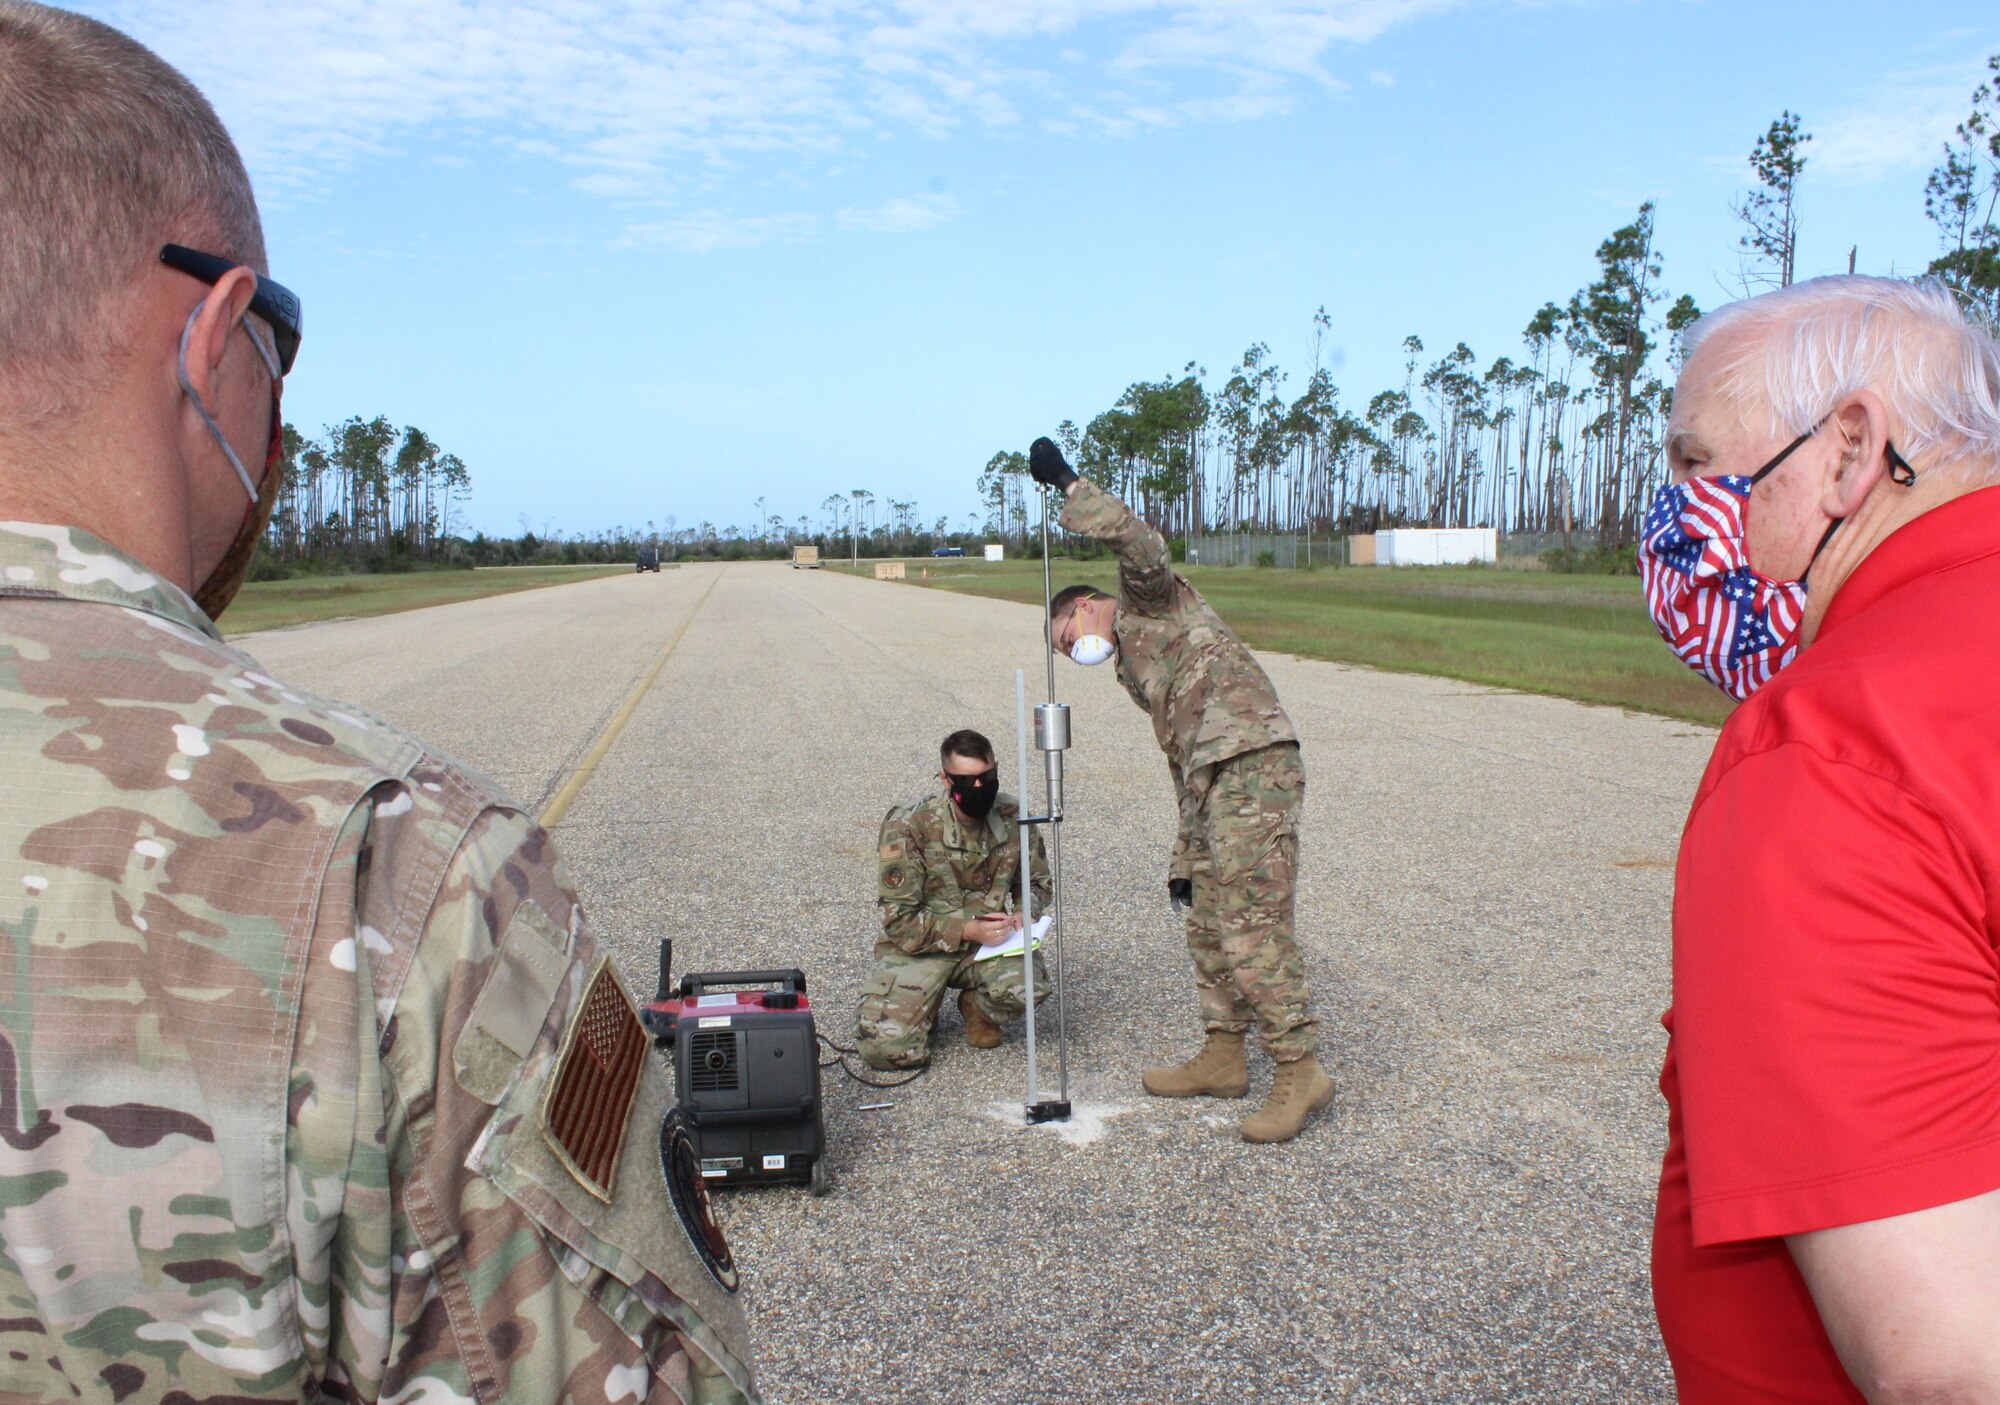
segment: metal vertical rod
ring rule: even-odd
[[[1058,1055],[1060,1090],[1059,1097],[1067,1103],[1069,1097],[1067,1070],[1066,1017],[1063,934],[1064,921],[1061,844],[1062,824],[1050,824],[1050,857],[1053,883],[1052,900],[1052,927],[1055,987],[1058,1021]],[[1031,1006],[1032,1004],[1032,965],[1027,973]]]
[[[1066,917],[1063,895],[1062,824],[1055,814],[1055,796],[1046,776],[1045,812],[1055,820],[1049,827],[1049,857],[1052,879],[1052,921],[1054,984],[1057,1002],[1060,1099],[1068,1102],[1065,955],[1064,941]],[[1045,650],[1047,662],[1047,702],[1056,702],[1053,632],[1050,548],[1051,489],[1043,484],[1041,536],[1045,607]],[[1033,950],[1027,953],[1028,966],[1025,971],[1029,1005],[1033,1006]],[[1031,861],[1024,839],[1023,866],[1025,870]]]
[[[1034,916],[1028,826],[1020,826],[1021,860],[1019,866],[1021,891],[1018,911],[1022,921],[1024,938],[1024,977],[1027,982],[1026,1019],[1026,1041],[1028,1084],[1027,1103],[1030,1108],[1039,1101],[1036,1049],[1035,1002],[1033,997],[1032,962],[1034,953],[1031,945]],[[1028,790],[1027,752],[1029,748],[1024,670],[1016,670],[1018,793],[1024,806]]]
[[[1053,635],[1049,524],[1051,490],[1045,483],[1041,488],[1043,512],[1041,526],[1041,537],[1045,608],[1045,652],[1047,668],[1047,686],[1046,701],[1056,701]]]

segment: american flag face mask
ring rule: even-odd
[[[1824,419],[1753,474],[1713,475],[1664,485],[1654,497],[1641,534],[1637,557],[1650,616],[1675,655],[1739,702],[1746,699],[1794,659],[1807,591],[1806,578],[1780,582],[1758,572],[1749,564],[1745,542],[1746,515],[1751,489],[1818,431]],[[1840,523],[1831,522],[1814,553],[1814,561]]]

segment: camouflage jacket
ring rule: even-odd
[[[1095,538],[1116,549],[1119,560],[1116,669],[1119,680],[1136,703],[1151,716],[1157,742],[1169,761],[1182,814],[1181,838],[1176,848],[1174,876],[1185,876],[1184,858],[1195,818],[1213,766],[1232,757],[1298,738],[1266,673],[1190,583],[1172,570],[1165,540],[1116,497],[1084,478],[1070,488],[1060,519],[1063,528]]]
[[[882,822],[879,839],[879,904],[884,932],[875,954],[958,954],[970,940],[964,933],[968,919],[1006,910],[1010,895],[1018,906],[1020,878],[1019,805],[1003,791],[982,824],[963,825],[946,794],[934,794],[914,806],[891,808]],[[1052,889],[1040,828],[1030,826],[1031,886],[1038,915],[1051,900]]]
[[[545,833],[477,776],[372,717],[286,687],[227,644],[183,592],[81,530],[0,523],[0,1032],[0,1401],[135,1400],[731,1401],[755,1397],[740,1307],[698,1255],[664,1193],[656,1144],[669,1089]]]

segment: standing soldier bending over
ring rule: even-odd
[[[978,959],[983,948],[1003,944],[1021,925],[1008,902],[1020,889],[1019,804],[998,790],[996,756],[988,739],[976,731],[959,730],[945,737],[940,749],[942,793],[887,812],[880,831],[879,903],[884,933],[875,950],[878,964],[864,991],[858,1019],[858,1052],[871,1067],[884,1070],[920,1067],[929,1061],[929,1037],[945,989],[956,988],[970,1046],[991,1049],[1002,1042],[998,1022],[1026,1011],[1024,960],[1019,955]],[[1032,886],[1037,914],[1050,902],[1051,886],[1041,836],[1031,837]],[[1049,986],[1038,953],[1035,957],[1035,1000],[1045,999]]]
[[[1249,1142],[1287,1141],[1334,1098],[1334,1084],[1316,1060],[1317,1034],[1293,927],[1299,818],[1305,781],[1295,732],[1264,671],[1189,583],[1171,570],[1166,542],[1116,498],[1074,473],[1050,439],[1031,445],[1030,472],[1036,481],[1067,494],[1061,525],[1104,542],[1118,552],[1120,587],[1116,599],[1087,585],[1067,587],[1052,598],[1051,647],[1088,666],[1116,657],[1118,679],[1150,716],[1176,787],[1181,823],[1169,870],[1170,900],[1188,911],[1188,937],[1208,1037],[1201,1051],[1183,1065],[1146,1070],[1143,1085],[1151,1095],[1241,1097],[1249,1090],[1243,1038],[1253,1023],[1278,1069],[1267,1103],[1241,1125]]]

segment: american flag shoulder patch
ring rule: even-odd
[[[543,1104],[543,1134],[561,1162],[591,1194],[608,1203],[612,1200],[615,1174],[649,1045],[634,1004],[619,979],[608,955],[600,956],[571,1019]]]

